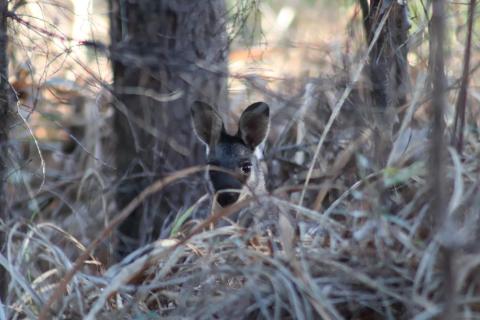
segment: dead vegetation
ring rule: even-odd
[[[232,117],[238,116],[246,101],[266,100],[272,108],[272,126],[264,157],[268,172],[269,194],[244,200],[212,216],[201,219],[200,208],[208,207],[209,196],[177,204],[177,213],[163,233],[164,238],[140,248],[115,265],[111,260],[116,228],[143,201],[181,180],[204,187],[203,167],[186,168],[152,184],[124,208],[116,208],[113,201],[116,182],[113,177],[111,109],[116,99],[109,94],[110,71],[103,53],[78,47],[81,33],[70,39],[59,37],[64,33],[48,24],[33,29],[32,11],[11,20],[10,34],[18,32],[11,45],[11,82],[19,98],[12,138],[11,171],[8,177],[7,196],[13,218],[0,224],[8,239],[0,261],[10,278],[7,297],[0,303],[0,319],[389,319],[480,319],[479,238],[480,231],[479,164],[479,87],[478,6],[474,10],[465,3],[447,3],[445,41],[449,49],[445,54],[444,112],[439,116],[444,128],[432,134],[432,118],[440,98],[432,85],[429,18],[433,15],[430,3],[410,1],[409,62],[410,85],[405,103],[388,111],[393,120],[392,132],[379,131],[377,111],[368,104],[370,85],[365,70],[370,52],[362,30],[361,9],[355,4],[333,8],[327,1],[294,9],[277,0],[276,6],[260,5],[261,13],[265,15],[261,45],[250,50],[233,48],[230,56]],[[255,214],[263,211],[268,217],[247,230],[234,224],[214,227],[217,221],[242,208]],[[377,134],[390,137],[383,165],[376,158],[374,141]],[[463,63],[466,55],[469,12],[473,16],[470,65]],[[455,105],[465,104],[465,122],[461,127],[455,115]],[[432,158],[431,138],[441,138],[437,158]],[[314,10],[324,18],[323,22],[309,18]],[[460,150],[458,137],[450,148],[449,141],[463,132]],[[75,8],[63,7],[62,13],[70,17]],[[105,16],[89,21],[105,26]],[[45,9],[43,20],[54,19]],[[35,46],[41,38],[45,46]]]

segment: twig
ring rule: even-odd
[[[464,62],[460,89],[456,105],[454,125],[452,140],[452,144],[456,149],[461,156],[463,149],[464,134],[465,120],[465,115],[469,82],[472,40],[474,16],[475,12],[476,0],[470,0],[469,8],[467,36],[466,41],[466,45],[464,55]]]
[[[443,225],[448,231],[448,219],[447,214],[445,170],[444,158],[445,152],[444,129],[444,122],[443,118],[445,106],[445,96],[446,82],[444,68],[444,45],[445,23],[445,0],[435,0],[432,4],[432,14],[430,32],[431,36],[430,51],[430,65],[431,78],[433,82],[432,102],[433,112],[433,129],[431,142],[430,191],[431,189],[430,206],[430,217],[434,224],[436,231]],[[442,311],[441,319],[456,319],[456,314],[455,289],[453,270],[453,262],[454,252],[452,246],[447,244],[440,247],[441,263],[443,274],[443,287],[441,293]]]

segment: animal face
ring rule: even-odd
[[[208,176],[214,190],[218,194],[217,201],[220,206],[225,207],[234,203],[238,200],[241,192],[263,192],[265,188],[264,176],[255,152],[257,147],[263,142],[267,135],[269,127],[269,106],[261,101],[251,105],[243,112],[239,120],[238,131],[235,135],[231,135],[226,132],[222,119],[215,109],[206,103],[197,101],[192,105],[191,112],[193,125],[198,138],[207,145],[207,163],[212,166],[219,167],[224,170],[218,171],[209,166]],[[221,191],[232,189],[239,192]]]

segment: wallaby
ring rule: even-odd
[[[269,108],[266,103],[258,102],[251,105],[243,112],[240,118],[237,132],[234,136],[226,132],[222,118],[215,109],[206,103],[197,101],[191,107],[192,122],[197,136],[207,147],[207,161],[208,165],[219,167],[229,172],[207,169],[209,179],[214,191],[217,195],[217,204],[222,207],[226,207],[234,203],[244,196],[250,193],[258,194],[265,192],[265,180],[258,156],[257,148],[266,138],[269,128]],[[222,192],[222,190],[233,190],[239,192]]]

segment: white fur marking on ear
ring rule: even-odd
[[[254,154],[257,159],[262,160],[264,159],[265,139],[260,145],[255,148]]]

